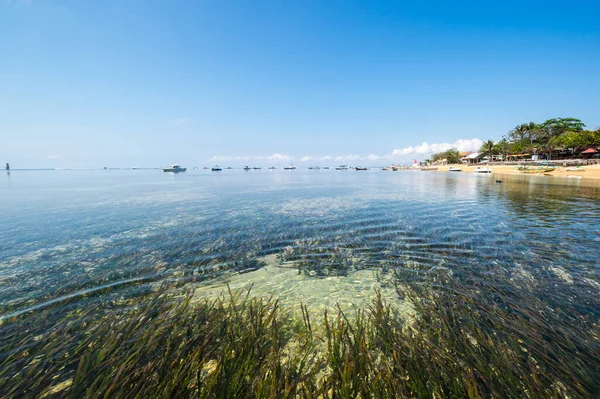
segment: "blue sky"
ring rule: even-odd
[[[578,117],[592,129],[600,125],[600,1],[538,1],[470,2],[424,1],[420,2],[378,1],[302,1],[0,0],[0,161],[9,161],[15,167],[46,167],[159,166],[179,161],[186,166],[220,164],[350,163],[382,164],[423,159],[432,152],[452,145],[469,150],[488,138],[496,140],[517,124],[557,117]]]

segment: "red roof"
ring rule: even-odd
[[[596,153],[597,151],[597,150],[593,148],[590,148],[582,152],[582,154],[587,154]]]

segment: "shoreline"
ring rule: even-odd
[[[581,180],[600,181],[600,165],[588,165],[583,167],[584,171],[580,172],[576,171],[567,171],[565,167],[560,166],[551,172],[540,174],[538,175],[561,177],[569,178],[574,177],[580,178]],[[495,174],[521,176],[526,175],[537,175],[539,174],[525,174],[518,171],[515,165],[491,165],[490,167],[493,171],[493,175]],[[463,171],[459,173],[473,173],[479,167],[488,167],[484,164],[467,165],[461,164],[447,164],[449,165],[438,166],[437,172],[447,172],[451,166],[456,167],[460,167]]]

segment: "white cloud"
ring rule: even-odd
[[[294,157],[278,153],[276,153],[267,158],[270,161],[289,161],[294,159]]]
[[[416,145],[393,150],[389,153],[380,155],[376,154],[362,155],[353,154],[347,155],[329,155],[319,156],[307,155],[298,159],[302,162],[314,161],[323,162],[337,162],[341,163],[359,161],[384,163],[391,161],[399,162],[406,161],[412,161],[413,158],[424,158],[432,154],[445,151],[454,148],[461,152],[466,151],[477,151],[484,142],[476,137],[472,139],[460,139],[452,143],[434,143],[430,144],[426,142]],[[275,163],[278,162],[290,162],[294,160],[294,156],[278,153],[267,156],[215,156],[211,158],[214,161],[267,161]]]
[[[462,139],[458,140],[453,143],[437,143],[429,144],[426,142],[416,146],[411,146],[399,149],[394,149],[391,154],[392,157],[397,158],[409,155],[420,155],[431,154],[445,151],[454,148],[461,152],[466,151],[477,151],[483,143],[483,141],[477,138],[471,139]]]

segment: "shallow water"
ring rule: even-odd
[[[256,295],[276,297],[290,310],[302,301],[316,315],[339,304],[343,310],[368,307],[377,290],[405,316],[414,310],[395,290],[405,284],[424,285],[441,292],[456,290],[457,283],[508,308],[521,306],[524,298],[533,298],[556,315],[545,320],[549,328],[570,331],[573,312],[596,326],[600,311],[600,184],[545,176],[503,176],[500,184],[494,176],[416,172],[341,172],[333,170],[255,171],[227,170],[217,173],[198,169],[175,175],[156,170],[90,171],[15,171],[3,176],[0,191],[0,334],[10,317],[35,318],[48,307],[77,306],[134,296],[160,284],[195,287],[199,298],[221,295],[228,284],[233,288],[251,288]],[[597,341],[583,350],[598,351]]]
[[[154,170],[123,171],[16,171],[4,177],[0,199],[0,309],[1,317],[36,311],[47,305],[76,297],[87,300],[97,291],[100,296],[129,290],[153,282],[190,282],[202,287],[223,284],[235,274],[252,281],[254,271],[265,266],[264,258],[276,259],[274,267],[292,269],[320,283],[314,286],[322,291],[323,280],[332,285],[361,271],[401,270],[405,279],[423,279],[431,269],[444,268],[449,276],[478,279],[501,270],[517,290],[537,282],[597,291],[600,286],[598,262],[600,258],[600,188],[565,179],[541,176],[505,177],[503,183],[496,183],[493,176],[415,172],[265,171],[227,170],[218,174],[199,169],[176,175]],[[274,294],[294,298],[297,293],[283,282],[279,293],[276,284],[269,284]],[[370,280],[362,285],[357,278],[352,294],[374,291]],[[564,291],[544,292],[560,305]]]

